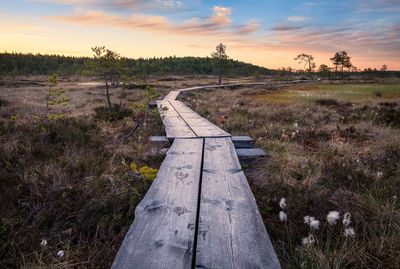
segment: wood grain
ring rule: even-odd
[[[230,138],[205,138],[204,164],[202,180],[200,211],[200,217],[197,247],[196,268],[281,268],[273,248],[259,212],[253,195],[239,163],[234,146]]]
[[[157,177],[147,193],[135,210],[135,219],[120,248],[112,267],[116,269],[129,268],[191,268],[195,222],[196,218],[202,149],[202,139],[176,139],[168,152],[167,156],[160,169]]]
[[[159,107],[159,112],[165,127],[166,136],[171,140],[178,138],[196,138],[196,135],[176,111],[172,105],[167,101],[161,100],[163,101],[157,101],[158,109]]]
[[[170,101],[170,103],[179,114],[194,133],[199,137],[224,137],[231,135],[199,115],[187,106],[182,102],[178,101]]]

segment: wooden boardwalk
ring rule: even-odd
[[[180,92],[199,89],[222,87],[235,87],[243,84],[232,84],[230,85],[198,87],[172,91],[162,100],[157,103],[165,128],[168,139],[173,142],[155,180],[147,193],[135,210],[135,219],[120,248],[112,268],[257,268],[281,268],[257,207],[255,200],[239,162],[235,147],[229,134],[200,116],[184,104],[176,99]]]

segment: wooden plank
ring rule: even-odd
[[[167,142],[169,141],[167,137],[165,136],[150,136],[149,141],[150,139],[150,142],[162,143]]]
[[[267,155],[264,150],[263,150],[259,148],[237,148],[236,151],[236,153],[239,159],[240,163],[245,164],[246,164],[255,159],[261,157],[266,157]]]
[[[202,152],[203,139],[175,139],[175,140],[164,161],[154,182],[144,198],[136,208],[135,213],[135,219],[122,244],[112,267],[113,269],[132,268],[191,268],[194,233],[198,199],[198,193]]]
[[[200,216],[196,257],[196,268],[281,268],[273,248],[259,212],[253,195],[242,171],[231,138],[205,138],[204,162],[201,193]]]
[[[226,137],[231,135],[199,115],[183,103],[179,101],[169,101],[174,108],[188,125],[189,125],[191,130],[199,137]]]
[[[168,95],[164,97],[163,101],[175,100],[179,94],[180,92],[180,90],[175,90],[177,91],[172,91],[168,93]]]
[[[253,148],[254,146],[254,140],[248,136],[232,136],[232,141],[236,149],[237,148]]]
[[[158,106],[160,115],[162,119],[165,129],[166,134],[169,140],[173,140],[175,138],[196,138],[197,136],[175,110],[171,104],[167,101],[157,101]],[[167,110],[162,109],[167,107]]]

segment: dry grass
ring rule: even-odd
[[[256,139],[257,146],[264,148],[270,157],[252,164],[246,171],[266,225],[284,267],[325,268],[331,267],[378,268],[395,268],[400,262],[399,201],[393,197],[400,191],[400,162],[399,99],[384,100],[370,98],[354,105],[340,101],[333,103],[297,102],[295,97],[291,103],[267,103],[256,98],[261,95],[280,94],[285,88],[266,86],[264,87],[189,93],[183,98],[198,112],[234,135],[249,135]],[[150,154],[152,146],[148,142],[149,135],[163,135],[163,127],[159,116],[151,116],[147,124],[124,144],[120,140],[134,125],[129,121],[106,122],[93,118],[94,108],[105,105],[104,93],[96,80],[84,78],[60,78],[60,87],[67,90],[66,97],[72,99],[67,107],[52,107],[51,113],[64,113],[68,118],[52,121],[33,118],[45,112],[46,77],[20,77],[14,79],[6,78],[4,85],[0,86],[0,213],[0,268],[109,268],[123,239],[133,220],[133,212],[151,184],[151,180],[133,175],[130,163],[158,168],[165,156]],[[312,215],[322,221],[329,210],[352,213],[352,224],[357,234],[355,238],[339,240],[338,247],[326,238],[337,238],[341,227],[322,226],[316,233],[317,243],[311,248],[301,247],[301,239],[310,232],[302,221],[303,215]],[[169,77],[159,79],[153,78],[147,82],[164,95],[172,89],[215,84],[216,77]],[[278,202],[281,197],[287,197],[288,222],[284,225],[277,217],[279,210]],[[127,89],[124,103],[142,101],[143,88]],[[121,89],[112,89],[112,101],[118,104]],[[66,252],[61,259],[55,254],[61,249]],[[46,247],[39,246],[43,238],[49,242]],[[303,85],[293,89],[306,91],[308,86]],[[246,81],[243,77],[228,82]],[[15,121],[10,119],[19,114]]]
[[[338,89],[368,88],[368,92],[364,93],[369,98],[360,98],[349,103],[336,96],[329,96],[336,101],[317,104],[315,96],[287,99],[286,92],[314,92],[318,85],[300,85],[287,88],[280,88],[268,86],[230,90],[225,89],[186,93],[181,98],[202,115],[234,135],[248,135],[256,140],[256,146],[263,148],[269,156],[250,165],[245,171],[254,193],[266,226],[284,268],[397,268],[400,263],[400,204],[398,197],[400,190],[400,96],[388,98],[382,101],[382,97],[374,96],[374,86],[322,86],[324,90],[332,87]],[[343,226],[341,222],[334,226],[326,224],[326,214],[333,210],[338,210],[342,215],[347,212],[351,213],[351,227],[355,228],[356,236],[352,238],[343,236]],[[288,206],[285,210],[288,220],[285,224],[278,219],[280,197],[286,197]],[[321,221],[320,229],[311,231],[302,218],[307,215],[313,216]],[[308,236],[310,232],[314,234],[316,240],[312,247],[302,246],[302,238]],[[257,97],[270,95],[285,98],[285,102],[267,102]],[[397,89],[399,85],[377,85],[376,89],[385,93]]]
[[[32,117],[42,113],[45,87],[34,85],[37,81],[30,77],[28,85],[11,89],[7,85],[1,89],[1,95],[8,103],[1,108],[0,127],[0,190],[2,194],[0,198],[0,268],[109,268],[134,218],[134,210],[151,185],[151,177],[135,174],[129,165],[134,162],[139,167],[148,166],[158,169],[164,157],[162,154],[152,154],[153,146],[149,142],[149,135],[163,135],[163,127],[159,115],[149,115],[146,126],[142,126],[124,145],[121,137],[128,133],[135,124],[122,119],[111,123],[97,120],[92,117],[94,106],[104,104],[104,97],[99,93],[100,89],[87,84],[80,88],[80,81],[63,82],[62,86],[66,88],[71,99],[70,103],[63,112],[67,115],[67,119],[47,120]],[[128,100],[139,101],[144,93],[142,89],[127,90]],[[56,257],[59,250],[64,250],[65,254],[62,258]],[[44,248],[40,244],[43,238],[49,243]],[[99,102],[92,102],[92,96],[99,98]],[[20,114],[14,121],[9,116]]]

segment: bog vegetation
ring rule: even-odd
[[[176,57],[145,59],[127,59],[104,47],[93,47],[93,58],[0,53],[0,176],[0,268],[66,268],[109,268],[124,237],[134,218],[134,211],[155,178],[163,158],[162,146],[149,145],[149,135],[164,135],[161,117],[149,104],[172,89],[211,84],[234,81],[313,79],[339,78],[348,84],[334,84],[327,80],[322,83],[291,87],[265,86],[205,92],[190,92],[181,97],[197,112],[233,135],[250,135],[270,156],[251,164],[245,171],[254,193],[266,226],[284,268],[395,268],[400,262],[400,218],[398,194],[400,190],[400,105],[399,73],[383,70],[354,70],[346,52],[337,52],[332,59],[333,67],[321,66],[316,73],[313,55],[299,54],[295,59],[305,64],[305,71],[295,72],[290,68],[270,70],[228,59],[225,45],[219,44],[212,58]],[[50,75],[33,77],[15,77],[18,75]],[[375,84],[384,81],[392,84]]]
[[[263,86],[233,90],[217,90],[205,92],[187,92],[181,98],[200,114],[234,135],[248,135],[256,139],[256,145],[268,152],[269,158],[260,159],[245,170],[275,249],[284,268],[397,268],[400,263],[400,204],[398,196],[400,190],[400,84],[378,85],[353,84],[347,85],[309,85],[287,87]],[[382,94],[378,97],[374,91],[378,91]]]

